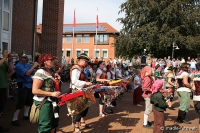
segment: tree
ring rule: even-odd
[[[143,49],[147,49],[147,52],[152,54],[157,57],[163,57],[161,56],[171,55],[172,47],[173,42],[179,46],[180,50],[176,51],[176,55],[185,56],[191,55],[196,56],[200,49],[200,11],[199,4],[200,0],[139,0],[128,0],[120,6],[121,10],[118,13],[125,12],[125,18],[118,18],[117,21],[123,24],[123,28],[120,32],[120,35],[116,39],[115,48],[116,46],[117,55],[123,55],[128,54],[132,55],[141,54],[143,51]]]

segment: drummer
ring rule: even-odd
[[[96,78],[96,82],[99,82],[104,84],[105,86],[107,83],[107,82],[111,81],[107,79],[107,74],[105,70],[104,69],[106,66],[105,62],[101,60],[102,61],[99,61],[97,65]],[[99,98],[99,116],[104,117],[107,115],[104,111],[105,105],[102,98]]]
[[[195,92],[193,97],[194,107],[198,115],[199,119],[199,130],[200,128],[200,92],[199,94],[200,90],[200,86],[196,87],[198,86],[193,85],[192,88]],[[196,65],[196,68],[198,72],[195,74],[194,78],[200,79],[200,63],[199,61]],[[198,81],[199,83],[200,81],[200,80]],[[199,93],[196,93],[197,92]]]
[[[85,78],[83,69],[87,64],[90,59],[89,58],[85,53],[81,53],[77,58],[77,64],[73,65],[71,69],[70,70],[70,77],[71,81],[70,85],[73,90],[74,91],[78,91],[80,90],[84,87],[91,86],[92,84],[91,82],[87,82],[84,80],[86,80]],[[89,125],[85,123],[85,119],[84,118],[86,115],[88,111],[88,108],[87,108],[79,114],[74,116],[74,122],[75,126],[74,127],[74,131],[77,133],[81,133],[84,131],[80,130],[79,126],[85,126],[83,127],[87,128],[91,127]]]

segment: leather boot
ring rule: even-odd
[[[191,124],[191,121],[190,123],[187,119],[186,121],[186,112],[184,110],[183,117],[183,123],[187,124]]]
[[[176,120],[177,121],[179,122],[181,118],[180,119],[181,111],[180,109],[178,112],[178,116]]]

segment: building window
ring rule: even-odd
[[[6,10],[9,10],[9,0],[4,0],[4,7],[2,7]]]
[[[76,35],[76,43],[82,43],[82,35]]]
[[[68,35],[66,36],[67,42],[67,43],[71,43],[72,41],[72,35]]]
[[[76,57],[79,57],[77,56],[81,54],[81,49],[76,49]]]
[[[83,53],[85,53],[88,57],[89,55],[89,49],[83,49]]]
[[[90,38],[89,34],[85,34],[84,37],[84,43],[89,43]]]
[[[94,57],[96,57],[100,58],[100,50],[94,50]]]
[[[66,52],[66,57],[70,57],[71,55],[71,50],[67,49]]]
[[[8,31],[9,31],[9,13],[8,13],[4,11],[3,14],[3,30]]]
[[[108,58],[108,50],[106,49],[102,49],[102,57],[104,58]]]
[[[6,50],[8,50],[8,43],[6,42],[2,42],[2,47],[3,51]]]
[[[108,43],[108,38],[109,36],[105,34],[100,34],[102,35],[95,35],[95,37],[94,44],[98,43],[99,44],[108,44],[109,42]],[[96,43],[96,41],[97,41],[97,42]]]
[[[62,48],[62,58],[64,55],[64,50]]]
[[[63,34],[62,43],[65,43],[65,36]]]

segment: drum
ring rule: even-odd
[[[95,99],[93,90],[88,91],[84,92],[84,94],[82,96],[78,97],[77,97],[66,102],[67,108],[70,116],[71,115],[76,115],[80,113],[92,104],[96,102],[96,99]]]
[[[58,105],[61,106],[66,103],[68,111],[68,115],[76,115],[80,113],[84,110],[91,105],[91,104],[96,102],[96,100],[94,96],[94,91],[93,89],[99,88],[96,85],[94,86],[89,87],[85,88],[81,89],[83,90],[72,89],[72,93],[68,94],[64,94],[58,97],[60,99],[60,103],[59,101]]]
[[[200,95],[200,78],[195,78],[193,79],[195,87],[196,88],[194,92],[194,95]]]

